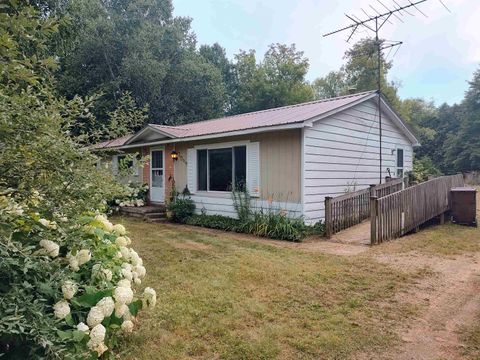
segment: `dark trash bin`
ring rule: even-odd
[[[473,226],[477,226],[476,215],[476,195],[477,191],[475,188],[467,187],[457,187],[451,189],[450,193],[451,207],[452,222],[459,224]]]

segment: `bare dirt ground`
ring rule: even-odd
[[[480,309],[480,253],[460,255],[450,258],[443,258],[411,252],[410,253],[389,255],[380,254],[375,257],[380,261],[405,269],[412,269],[426,267],[434,272],[434,276],[427,276],[405,293],[399,294],[395,300],[399,302],[407,302],[421,307],[418,317],[408,323],[402,328],[398,329],[402,342],[398,347],[387,353],[371,357],[369,358],[408,360],[413,359],[431,360],[444,359],[466,359],[463,355],[463,344],[458,335],[462,328],[472,326]]]

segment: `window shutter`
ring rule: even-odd
[[[256,197],[260,196],[260,146],[259,142],[252,142],[247,144],[247,187],[249,192],[251,196]]]
[[[195,193],[197,189],[197,185],[196,158],[196,149],[192,148],[187,150],[187,184],[188,188],[191,193]]]

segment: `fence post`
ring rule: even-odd
[[[330,239],[332,235],[333,227],[332,218],[332,214],[331,203],[332,197],[325,197],[325,217],[326,235],[327,239]]]
[[[377,198],[376,196],[371,196],[370,199],[370,208],[371,214],[370,212],[371,230],[371,245],[373,245],[377,243],[377,213],[378,213],[377,209],[378,205]]]
[[[370,187],[370,197],[375,196],[376,196],[376,192],[375,189],[376,185],[375,184],[371,184]]]

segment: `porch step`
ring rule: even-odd
[[[120,208],[120,213],[126,216],[132,217],[139,218],[150,221],[159,221],[166,220],[166,209],[165,205],[153,205],[155,206],[133,207],[124,207]]]

